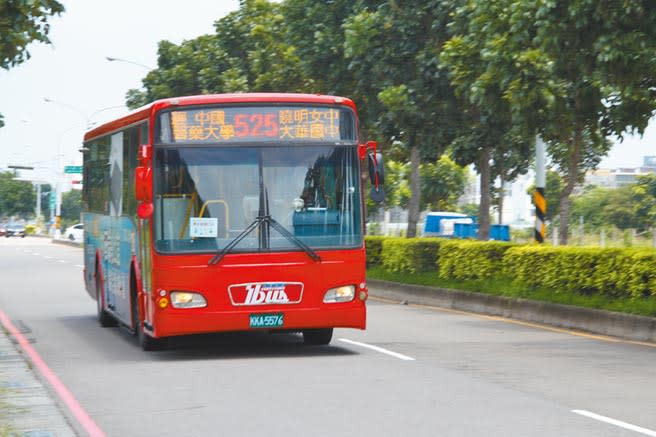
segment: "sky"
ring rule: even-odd
[[[32,165],[36,170],[20,172],[22,177],[53,182],[64,165],[78,165],[82,163],[79,149],[88,123],[96,124],[124,114],[128,109],[124,106],[125,94],[129,88],[138,88],[149,67],[154,68],[157,64],[157,43],[162,40],[178,43],[213,31],[214,21],[239,8],[239,0],[188,0],[184,2],[168,0],[115,0],[110,2],[95,0],[63,0],[66,10],[61,16],[50,19],[52,45],[32,44],[29,48],[32,59],[8,71],[0,70],[0,112],[5,116],[5,127],[0,129],[0,170],[6,169],[8,165]],[[647,130],[644,138],[628,135],[622,144],[617,143],[599,167],[605,168],[636,167],[642,165],[643,155],[656,155],[656,118]],[[119,58],[130,62],[108,62],[106,57]]]
[[[54,182],[57,176],[56,169],[66,165],[80,165],[82,156],[79,151],[87,124],[103,122],[129,112],[124,104],[126,91],[131,88],[139,88],[148,68],[157,67],[157,43],[163,39],[177,44],[200,35],[214,32],[214,21],[239,8],[239,0],[188,0],[182,1],[162,0],[115,0],[111,1],[87,0],[60,0],[67,10],[60,16],[49,19],[51,45],[33,44],[28,47],[31,57],[28,61],[7,71],[0,69],[0,113],[4,115],[5,127],[0,128],[0,170],[5,170],[8,165],[30,165],[36,168],[31,171],[21,171],[21,177]],[[109,62],[106,57],[120,58],[134,63],[117,61]]]

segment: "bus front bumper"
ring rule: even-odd
[[[347,328],[366,329],[366,308],[363,302],[344,304],[327,305],[320,308],[298,309],[259,309],[255,307],[248,310],[211,312],[201,309],[184,310],[169,308],[160,311],[156,314],[154,337],[163,337],[207,333],[239,331],[282,330],[300,331],[305,329],[322,328]],[[251,316],[268,316],[266,315],[278,316],[282,315],[282,326],[266,326],[252,327],[253,320]]]

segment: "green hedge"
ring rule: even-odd
[[[405,272],[412,273],[435,270],[439,248],[442,240],[430,238],[385,238],[382,243],[381,264],[387,270],[395,272]]]
[[[566,291],[584,295],[604,295],[613,298],[633,298],[656,297],[656,249],[629,249],[578,247],[557,247],[538,245],[519,245],[501,242],[484,242],[468,240],[451,240],[430,238],[366,237],[368,266],[381,266],[389,272],[413,273],[434,271],[443,279],[471,280],[490,279],[512,279],[516,285],[530,289],[547,289],[555,293]]]
[[[495,277],[503,274],[501,267],[503,258],[506,251],[515,245],[514,244],[494,241],[486,242],[470,240],[449,240],[443,242],[440,246],[438,260],[438,266],[439,276],[444,279],[486,279]]]
[[[381,265],[382,243],[388,237],[376,236],[366,236],[365,239],[366,256],[367,262],[367,266]]]
[[[504,258],[504,271],[517,282],[532,287],[545,287],[557,292],[563,290],[586,294],[603,294],[615,297],[637,297],[656,296],[656,251],[645,249],[617,249],[526,246],[509,249]]]

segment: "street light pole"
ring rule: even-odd
[[[150,71],[155,69],[153,68],[148,66],[137,62],[120,58],[106,56],[106,60],[110,62],[122,62],[132,64],[143,68],[148,70]]]

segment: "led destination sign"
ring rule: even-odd
[[[160,117],[160,141],[164,143],[200,143],[290,141],[308,141],[331,142],[354,139],[354,122],[350,112],[333,108],[315,107],[236,107],[232,108],[212,108],[177,110],[163,113]]]

